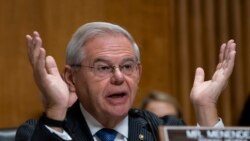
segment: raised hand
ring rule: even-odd
[[[33,73],[35,81],[41,92],[42,92],[43,102],[47,116],[54,119],[60,120],[64,120],[66,113],[67,108],[75,101],[76,97],[76,95],[71,93],[70,92],[67,86],[67,85],[62,78],[59,72],[55,61],[53,57],[51,56],[46,56],[46,52],[44,48],[42,46],[42,40],[38,32],[34,31],[32,35],[26,35],[27,47],[28,51],[28,55],[30,63],[33,69]]]
[[[226,86],[229,78],[232,73],[233,70],[236,51],[235,52],[236,46],[234,40],[230,40],[226,43],[222,44],[221,49],[220,47],[219,62],[216,69],[216,70],[213,75],[211,80],[205,81],[204,82],[205,75],[204,70],[201,68],[197,68],[196,71],[193,86],[190,97],[193,104],[198,122],[200,125],[209,126],[213,126],[216,122],[217,124],[218,118],[216,104],[219,97],[223,90]]]

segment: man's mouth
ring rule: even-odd
[[[117,93],[109,94],[107,97],[107,101],[112,104],[116,104],[114,105],[118,104],[122,104],[126,103],[128,98],[128,94],[124,92],[121,92]]]
[[[107,97],[111,98],[121,98],[127,95],[126,93],[114,93],[116,94],[112,94]]]

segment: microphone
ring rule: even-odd
[[[140,117],[144,119],[148,124],[152,133],[153,139],[155,141],[157,141],[157,138],[155,134],[156,130],[154,130],[152,123],[150,119],[146,113],[141,110],[137,109],[132,109],[129,111],[129,115],[133,117]]]
[[[137,116],[141,117],[142,111],[141,111],[138,109],[133,109],[129,110],[129,115],[133,117],[139,117]]]

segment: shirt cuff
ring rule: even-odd
[[[219,121],[212,127],[217,128],[224,128],[224,124],[221,118],[219,118]],[[197,122],[197,127],[201,127],[200,126]]]
[[[55,130],[46,125],[44,126],[52,133],[53,133],[57,135],[62,139],[67,141],[71,141],[72,139],[67,132],[63,130],[63,132],[62,133]]]
[[[213,126],[216,128],[224,128],[224,124],[221,118],[219,118],[219,121]]]

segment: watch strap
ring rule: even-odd
[[[65,120],[62,121],[58,120],[52,119],[46,116],[45,112],[41,117],[40,120],[42,123],[48,126],[57,127],[63,128],[65,124]]]

